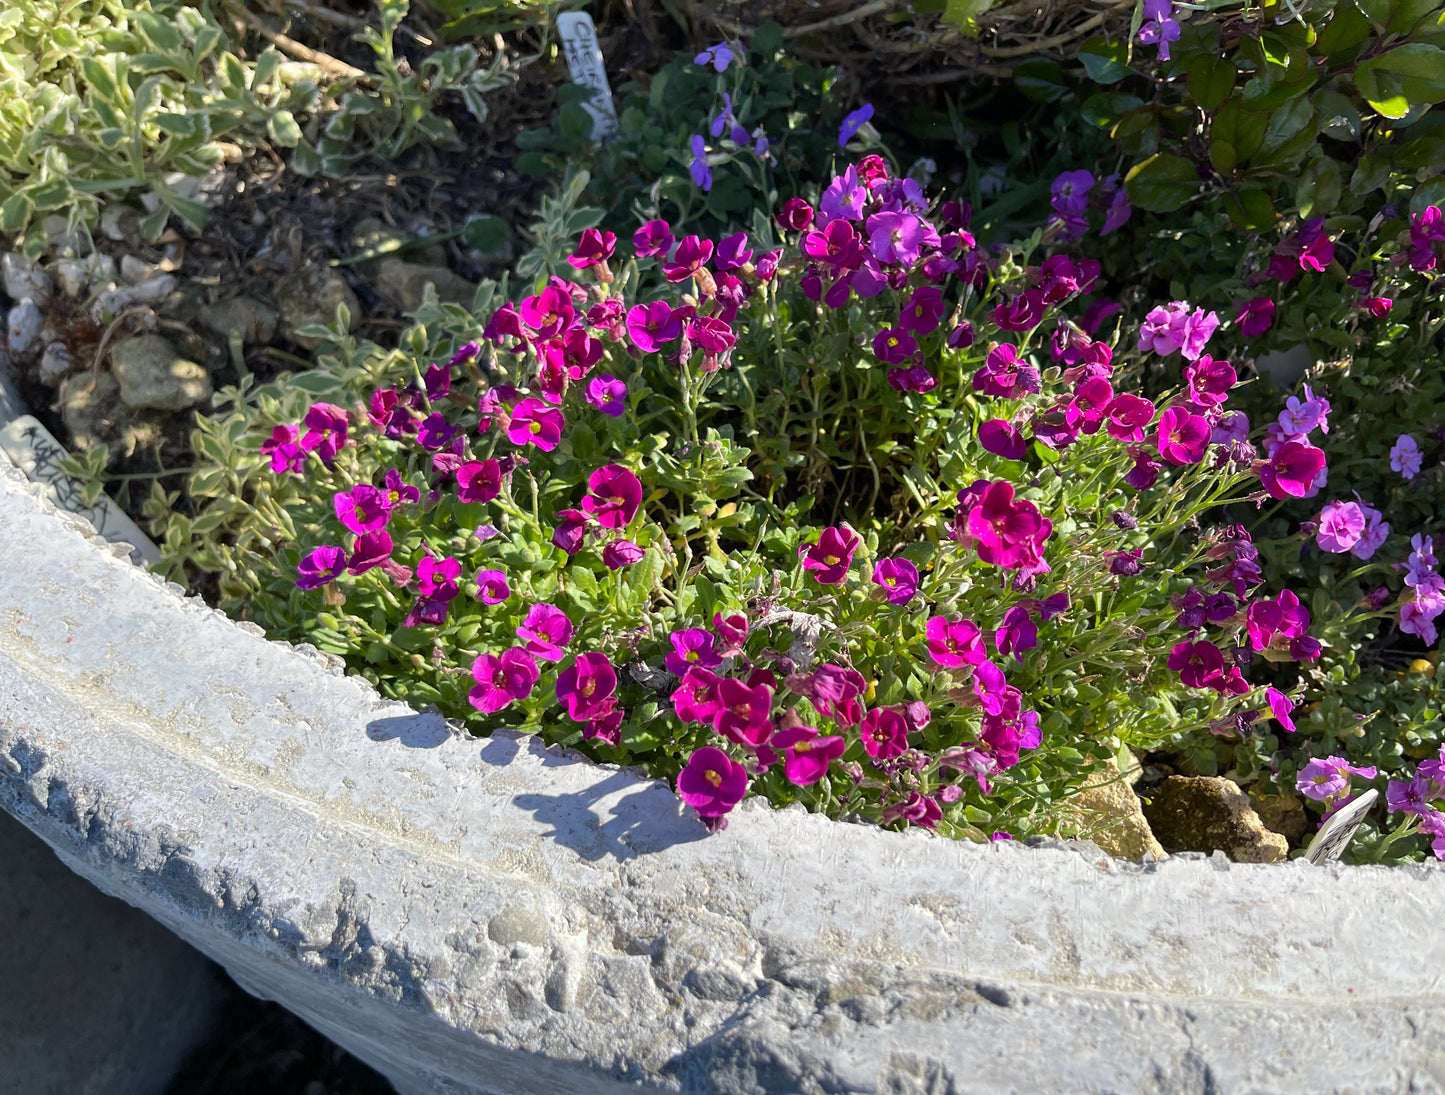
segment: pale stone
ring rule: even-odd
[[[91,246],[85,234],[79,230],[71,230],[68,217],[60,214],[49,214],[42,219],[42,228],[47,238],[47,247],[51,255],[63,258],[76,258],[83,257],[91,252]]]
[[[63,342],[56,341],[49,343],[41,357],[39,368],[39,378],[42,383],[51,387],[57,387],[62,379],[75,368],[76,363],[68,346]]]
[[[250,345],[267,345],[275,335],[278,318],[277,310],[266,303],[247,297],[237,297],[211,305],[202,305],[197,312],[198,320],[210,330],[223,337],[228,337],[232,330],[238,329],[242,331],[244,342]]]
[[[1153,790],[1144,804],[1144,813],[1155,836],[1170,851],[1223,852],[1237,863],[1274,863],[1288,858],[1288,842],[1285,837],[1266,828],[1238,785],[1222,777],[1190,777],[1174,775]]]
[[[414,312],[422,303],[427,284],[433,285],[439,300],[470,307],[477,287],[444,266],[421,266],[393,258],[382,260],[377,281],[378,290],[401,305],[404,312]]]
[[[209,399],[213,391],[211,381],[204,367],[181,356],[164,336],[150,334],[121,339],[115,342],[110,351],[111,368],[119,383],[121,399],[131,408],[170,411],[181,411],[198,405]]]
[[[274,287],[284,335],[304,349],[313,350],[321,343],[317,338],[295,334],[298,329],[315,324],[330,325],[334,323],[338,304],[345,304],[350,314],[349,330],[354,330],[362,318],[361,307],[355,293],[339,273],[319,264],[305,264],[284,277]]]
[[[1132,787],[1141,770],[1136,759],[1127,773],[1122,772],[1113,757],[1095,765],[1080,792],[1071,798],[1066,805],[1067,815],[1081,835],[1092,841],[1111,856],[1131,860],[1140,860],[1147,854],[1161,859],[1167,854],[1151,831],[1142,811],[1140,802]]]
[[[38,262],[18,253],[8,252],[0,256],[0,274],[6,294],[14,303],[28,299],[32,301],[42,310],[48,307],[54,292],[54,281]]]

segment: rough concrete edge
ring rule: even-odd
[[[11,755],[0,755],[1,804],[54,846],[64,860],[105,889],[146,910],[230,968],[241,968],[250,988],[258,994],[304,1001],[299,1009],[307,1018],[357,1053],[398,1077],[416,1062],[392,1058],[385,1047],[358,1044],[353,1023],[326,1013],[335,1001],[307,986],[329,981],[329,991],[352,995],[350,1006],[360,1012],[370,1009],[383,1022],[396,1017],[396,1005],[408,1003],[361,987],[342,970],[324,969],[302,961],[299,949],[288,956],[272,950],[265,959],[275,967],[257,978],[252,955],[238,955],[234,949],[255,945],[256,939],[240,938],[229,951],[204,924],[191,919],[169,898],[165,863],[158,869],[112,853],[123,850],[91,839],[96,821],[123,821],[126,803],[94,800],[82,811],[63,778],[64,761],[46,762],[26,773],[16,772]],[[1061,1014],[1097,998],[1119,997],[1115,1005],[1136,1009],[1142,1004],[1138,985],[1124,986],[1121,994],[1109,993],[1110,985],[1061,985],[1016,978],[1003,979],[970,977],[967,971],[918,960],[918,954],[900,967],[894,954],[880,955],[862,954],[839,957],[836,944],[824,929],[816,934],[821,947],[774,939],[769,941],[762,959],[771,969],[761,971],[768,982],[801,990],[806,997],[816,995],[820,1006],[837,1001],[827,982],[841,968],[872,966],[872,973],[905,992],[942,989],[960,999],[998,1003],[1000,999],[1032,999]],[[541,1051],[541,1059],[525,1045],[507,1045],[509,1038],[488,1036],[478,1040],[485,1050],[481,1060],[498,1068],[499,1080],[516,1068],[495,1062],[496,1050],[523,1049],[527,1078],[545,1082],[553,1090],[586,1075],[590,1090],[603,1090],[609,1086],[597,1071],[598,1067],[625,1082],[649,1081],[687,1090],[702,1090],[715,1085],[716,1077],[707,1072],[707,1063],[728,1062],[764,1047],[761,1037],[756,1047],[745,1044],[752,1035],[737,1020],[747,1009],[736,1010],[722,1022],[710,1022],[683,1041],[692,1047],[673,1059],[665,1072],[640,1071],[626,1060],[609,1062],[583,1052],[582,1059],[555,1044]],[[1297,863],[1284,868],[1243,868],[1225,863],[1178,860],[1171,863],[1132,865],[1096,861],[1088,844],[1069,848],[1054,841],[1038,848],[1002,847],[982,850],[961,846],[951,849],[961,858],[975,858],[974,868],[988,861],[977,858],[981,850],[994,859],[1025,866],[1031,876],[1057,876],[1060,905],[1077,903],[1080,883],[1097,888],[1101,877],[1121,880],[1146,876],[1200,879],[1204,873],[1226,916],[1260,901],[1266,894],[1257,891],[1262,870],[1310,871]],[[1417,910],[1435,914],[1445,910],[1445,870],[1430,868],[1386,872],[1379,868],[1351,868],[1336,866],[1298,877],[1329,878],[1343,902],[1375,893],[1390,878],[1402,883],[1409,877],[1426,889],[1412,894]],[[1271,1001],[1265,998],[1193,1000],[1166,989],[1143,997],[1153,1007],[1169,1000],[1168,1006],[1198,1012],[1224,1006],[1242,1014],[1259,1014],[1261,1006],[1273,1011],[1299,1011],[1301,996]],[[36,500],[44,511],[103,552],[96,558],[125,559],[125,552],[103,541],[88,523],[54,507],[35,485],[17,483],[18,474],[11,468],[0,487],[16,487]],[[759,804],[748,804],[739,814],[735,830],[751,829],[754,836],[771,828],[794,829],[801,820],[815,830],[818,819],[789,810],[774,815]],[[926,858],[937,859],[937,843],[921,833],[883,834],[869,832],[867,840],[887,837],[894,866],[912,851],[932,850]],[[1359,980],[1368,991],[1370,978],[1378,969],[1350,968],[1355,951],[1345,948],[1333,955],[1330,985]],[[292,648],[300,662],[331,675],[340,675],[339,660],[304,647]],[[184,598],[180,587],[147,574],[144,579],[192,612],[225,618]],[[162,842],[168,846],[167,862],[184,868],[188,847],[185,833],[159,832]],[[1406,986],[1396,981],[1374,998],[1358,998],[1360,1007],[1376,1005],[1395,1011]],[[21,774],[30,777],[45,775],[48,786],[45,800],[24,793],[33,789],[8,777]],[[1422,953],[1416,938],[1400,958],[1413,964],[1442,955],[1439,946]],[[1434,1010],[1441,1004],[1438,983],[1430,983],[1412,1004]],[[921,1049],[936,1038],[940,1030],[926,1021],[907,1041]],[[461,1078],[438,1075],[418,1078],[415,1086],[404,1084],[404,1090],[433,1090],[431,1082],[444,1086]],[[95,794],[101,774],[89,773],[73,785],[88,794]],[[443,1041],[473,1037],[468,1030],[444,1023]],[[405,924],[392,941],[392,954],[406,960]],[[226,626],[257,639],[257,629],[226,622]],[[710,839],[716,845],[728,842],[728,833]],[[499,876],[494,882],[505,887],[513,880]],[[679,980],[680,985],[696,969],[688,969]],[[789,864],[784,863],[779,873],[790,874]],[[766,1084],[757,1090],[784,1090]],[[56,692],[57,705],[67,698]],[[817,1061],[801,1066],[820,1068]],[[948,910],[933,915],[946,919]],[[551,756],[567,751],[546,750]],[[698,1047],[711,1047],[699,1056]],[[463,1090],[491,1090],[480,1086]],[[793,834],[783,833],[785,844]],[[837,1090],[855,1090],[850,1085]],[[437,1020],[435,1012],[426,1018]]]

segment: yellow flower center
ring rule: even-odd
[[[827,555],[822,558],[825,565],[832,566],[836,565],[841,561],[839,556],[833,555]]]
[[[703,774],[703,778],[715,788],[719,788],[722,781],[722,776],[713,770],[709,769]]]
[[[530,431],[534,436],[540,433],[542,429],[542,425],[539,421],[533,420],[528,427]]]
[[[696,662],[699,656],[696,650],[690,650],[685,654],[684,659],[689,662]]]

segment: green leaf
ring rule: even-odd
[[[290,110],[278,110],[269,116],[267,120],[267,131],[273,141],[282,147],[295,148],[301,143],[301,130]]]
[[[1130,169],[1125,181],[1128,196],[1134,205],[1151,212],[1170,212],[1181,207],[1198,192],[1200,181],[1197,169],[1191,161],[1173,154],[1157,153]]]
[[[1314,98],[1322,134],[1338,140],[1358,140],[1361,132],[1361,119],[1358,111],[1350,99],[1336,91],[1327,88],[1319,92]]]
[[[1070,90],[1059,65],[1052,61],[1037,59],[1023,62],[1014,68],[1014,83],[1026,97],[1039,102],[1052,102],[1064,97]]]
[[[1190,94],[1196,103],[1207,112],[1213,113],[1227,100],[1235,85],[1236,71],[1234,64],[1226,57],[1215,55],[1200,55],[1191,62],[1188,71],[1187,84]]]
[[[749,44],[750,50],[759,55],[764,61],[772,60],[775,54],[782,48],[784,34],[782,25],[775,21],[769,21],[760,25],[754,32]]]
[[[1120,92],[1100,92],[1089,97],[1080,108],[1083,118],[1100,129],[1109,130],[1127,113],[1142,105],[1142,100],[1136,96]]]
[[[1296,203],[1301,217],[1308,218],[1315,215],[1327,215],[1333,212],[1339,201],[1343,186],[1343,177],[1339,163],[1326,155],[1313,160],[1302,173],[1296,187]]]
[[[1347,0],[1336,6],[1329,22],[1319,34],[1315,46],[1316,52],[1330,58],[1358,47],[1370,36],[1371,30],[1369,22],[1356,6]]]
[[[1236,226],[1247,231],[1257,231],[1269,228],[1273,223],[1275,214],[1272,202],[1268,193],[1262,189],[1252,188],[1243,188],[1235,192],[1225,195],[1223,201],[1224,209]]]
[[[1097,83],[1106,86],[1117,82],[1130,75],[1131,71],[1126,62],[1128,53],[1127,44],[1123,41],[1112,43],[1096,37],[1088,41],[1079,49],[1078,58],[1092,79]]]
[[[1370,106],[1384,117],[1397,119],[1405,116],[1413,107],[1432,104],[1445,99],[1445,50],[1422,43],[1412,43],[1397,47],[1377,57],[1361,62],[1356,68],[1354,75],[1355,85]]]

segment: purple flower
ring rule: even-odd
[[[1037,647],[1037,628],[1026,608],[1016,605],[1008,610],[1003,617],[1002,624],[994,633],[994,642],[1000,656],[1013,655],[1021,664],[1023,652]]]
[[[1364,531],[1366,523],[1365,516],[1357,502],[1328,502],[1319,513],[1316,541],[1322,550],[1331,553],[1343,553],[1351,550],[1359,540]]]
[[[743,267],[753,259],[753,251],[747,246],[748,240],[746,232],[740,231],[720,240],[717,246],[715,265],[719,271],[727,271]]]
[[[307,430],[300,440],[301,447],[308,452],[314,451],[328,465],[333,462],[338,451],[346,443],[350,417],[342,408],[326,403],[316,403],[309,408],[303,420]]]
[[[909,560],[902,557],[881,559],[875,566],[871,579],[884,590],[886,601],[898,607],[905,604],[916,594],[919,583],[919,576],[916,566]]]
[[[734,51],[728,43],[724,41],[697,54],[694,59],[694,63],[700,66],[712,65],[717,73],[724,73],[734,59]]]
[[[1266,698],[1273,716],[1283,729],[1290,732],[1295,732],[1297,728],[1291,717],[1291,713],[1295,705],[1293,701],[1283,693],[1273,687],[1268,687],[1266,691]]]
[[[848,114],[844,119],[839,131],[838,144],[840,148],[845,147],[849,140],[873,117],[875,107],[870,103],[866,103],[861,107]]]
[[[854,166],[849,165],[841,175],[835,177],[823,193],[819,205],[819,213],[829,220],[840,218],[855,221],[861,219],[863,208],[868,199],[868,190],[861,182]]]
[[[638,257],[646,257],[665,256],[673,246],[674,238],[668,222],[659,219],[647,222],[636,230],[633,237],[635,252]]]
[[[448,602],[455,598],[459,591],[458,583],[460,578],[461,568],[459,561],[451,557],[446,557],[439,560],[429,555],[424,555],[418,563],[416,574],[418,582],[418,591],[421,597],[434,601]]]
[[[1305,796],[1320,801],[1326,801],[1348,791],[1351,774],[1368,779],[1375,778],[1378,769],[1374,766],[1358,767],[1349,765],[1345,759],[1337,756],[1311,759],[1300,771],[1297,778],[1296,789]]]
[[[298,577],[296,581],[296,588],[304,590],[312,590],[325,585],[341,574],[345,570],[347,563],[346,553],[341,548],[332,546],[322,546],[315,549],[302,559],[298,567]]]
[[[540,676],[535,659],[526,651],[513,646],[499,657],[488,654],[479,655],[472,668],[472,675],[477,684],[469,692],[468,701],[480,711],[491,714],[530,695]]]
[[[1389,780],[1387,787],[1386,798],[1389,811],[1415,814],[1423,817],[1434,809],[1429,805],[1435,790],[1430,779],[1420,775],[1417,770],[1416,776],[1409,780]]]
[[[841,736],[820,736],[815,728],[804,725],[797,725],[781,729],[769,739],[770,748],[786,750],[783,772],[789,781],[798,786],[808,786],[821,780],[826,774],[831,761],[843,755],[846,744]]]
[[[1407,480],[1411,480],[1419,474],[1423,462],[1418,445],[1411,435],[1400,435],[1390,452],[1390,463],[1392,470],[1400,474]]]
[[[1145,0],[1143,9],[1146,20],[1138,31],[1138,40],[1145,44],[1157,44],[1160,61],[1170,61],[1169,43],[1179,39],[1181,32],[1180,26],[1172,17],[1172,0]]]
[[[1236,410],[1225,413],[1214,425],[1211,432],[1210,443],[1228,445],[1247,440],[1250,429],[1249,415],[1242,411]]]
[[[1210,442],[1211,428],[1205,417],[1192,414],[1180,407],[1171,407],[1161,414],[1157,427],[1157,448],[1160,456],[1171,463],[1178,465],[1198,464],[1203,458]]]
[[[917,342],[909,332],[901,328],[887,328],[878,332],[873,341],[873,352],[880,362],[889,365],[900,365],[909,361],[917,351]]]
[[[747,793],[748,777],[744,766],[734,762],[721,749],[705,745],[693,752],[677,778],[677,794],[703,818],[719,818],[731,811]]]
[[[689,165],[689,172],[695,184],[705,192],[710,190],[713,184],[711,169],[707,159],[705,138],[699,134],[695,134],[691,139],[692,160]]]
[[[589,381],[586,391],[587,401],[597,410],[612,417],[620,417],[626,408],[627,385],[612,374],[600,374]]]
[[[456,475],[458,487],[457,498],[461,503],[488,503],[499,495],[502,475],[500,461],[494,457],[483,461],[464,461],[457,469]]]
[[[930,656],[938,666],[945,668],[960,668],[965,665],[977,665],[985,659],[986,651],[981,631],[972,620],[966,619],[951,622],[941,615],[928,619],[925,633]]]
[[[658,352],[664,343],[676,340],[682,333],[682,317],[667,301],[656,301],[649,304],[638,304],[628,310],[626,322],[627,330],[634,344],[644,353]]]
[[[1317,427],[1324,435],[1329,433],[1328,418],[1331,408],[1329,401],[1323,397],[1315,397],[1310,387],[1306,384],[1304,402],[1292,395],[1287,399],[1285,408],[1278,417],[1278,423],[1284,439],[1302,441]]]
[[[561,610],[549,604],[535,604],[529,610],[522,624],[516,628],[516,634],[522,641],[527,652],[535,656],[551,661],[561,660],[565,655],[565,648],[573,635],[573,623]]]
[[[645,554],[645,549],[625,538],[620,538],[608,542],[604,547],[601,554],[602,562],[611,570],[617,570],[625,566],[631,565],[641,560]]]
[[[511,592],[505,572],[495,569],[485,569],[476,574],[477,596],[484,604],[493,605],[504,602],[510,598]]]
[[[899,326],[918,336],[925,336],[936,330],[946,309],[944,304],[942,291],[935,286],[924,286],[915,290],[902,310],[899,321]]]
[[[884,210],[869,217],[866,226],[869,236],[869,246],[874,257],[883,263],[911,266],[919,257],[922,248],[928,241],[930,230],[924,221],[910,213]]]
[[[393,509],[402,504],[419,502],[420,494],[419,489],[406,483],[401,474],[395,467],[388,470],[384,479],[384,488],[388,506]]]
[[[1109,235],[1128,222],[1132,214],[1132,208],[1125,188],[1118,185],[1119,176],[1113,173],[1103,181],[1104,194],[1110,195],[1110,202],[1105,214],[1105,218],[1099,233],[1101,237]]]
[[[680,679],[691,668],[696,667],[709,670],[721,664],[722,658],[715,650],[716,638],[711,632],[703,628],[694,628],[674,632],[669,636],[673,649],[665,656],[665,668]]]
[[[1027,442],[1021,433],[1007,421],[1000,419],[991,419],[979,425],[978,440],[982,447],[992,454],[1011,460],[1022,460],[1027,452]]]
[[[1266,296],[1259,296],[1242,305],[1236,316],[1235,321],[1241,333],[1246,337],[1255,337],[1269,330],[1272,325],[1276,306],[1274,301]]]
[[[1359,501],[1358,505],[1365,519],[1365,526],[1358,541],[1349,549],[1360,560],[1369,560],[1384,543],[1390,532],[1390,525],[1383,521],[1383,516],[1380,511],[1365,503]]]

